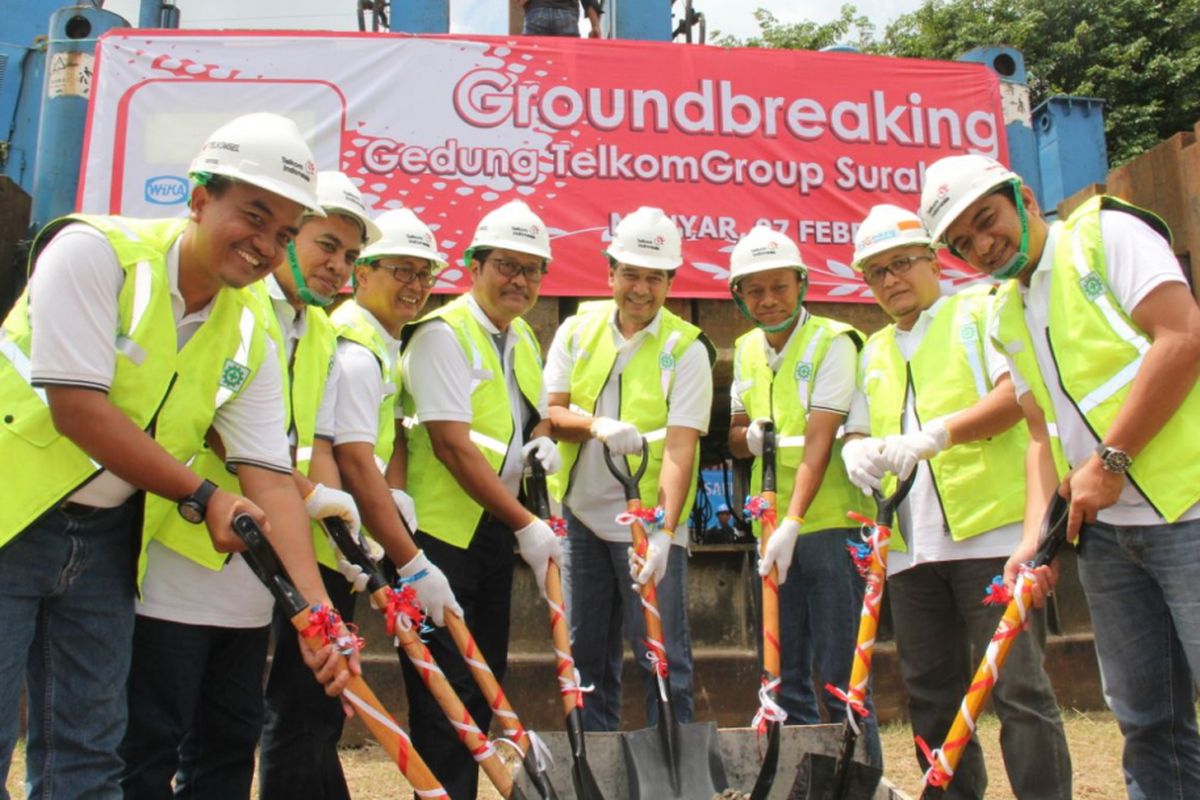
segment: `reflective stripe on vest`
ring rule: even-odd
[[[806,426],[816,377],[833,341],[840,335],[849,335],[857,346],[862,336],[851,326],[810,314],[786,343],[777,372],[772,370],[767,358],[767,341],[764,332],[757,328],[745,334],[735,342],[734,367],[734,387],[750,420],[765,417],[775,420],[777,440],[776,468],[778,506],[785,511],[794,489],[798,469],[803,460]],[[862,509],[863,495],[852,486],[841,465],[841,441],[838,437],[833,444],[828,466],[820,486],[804,515],[802,534],[852,526],[845,513]],[[761,492],[762,468],[761,459],[754,459],[751,477],[751,494]],[[755,536],[760,535],[760,527],[754,523]]]

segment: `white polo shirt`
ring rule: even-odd
[[[565,501],[572,513],[601,539],[614,542],[631,542],[629,526],[618,524],[614,518],[626,508],[623,488],[610,473],[603,457],[603,447],[597,440],[590,439],[582,443]],[[713,391],[711,370],[706,349],[700,341],[694,341],[676,362],[675,378],[667,398],[668,411],[667,426],[693,428],[704,436],[709,426]],[[617,357],[609,377],[597,400],[594,416],[620,417],[620,375],[645,338],[657,335],[661,322],[661,308],[647,326],[626,340],[617,323],[617,311],[608,322]],[[573,316],[560,326],[550,347],[544,376],[547,393],[569,393],[575,360],[568,347]],[[686,536],[676,536],[673,545],[686,546]],[[681,530],[687,520],[679,520]]]
[[[297,345],[307,332],[308,318],[308,309],[305,305],[298,309],[291,305],[274,275],[270,274],[264,279],[271,304],[283,333],[286,362],[293,365]],[[314,430],[316,438],[332,441],[335,431],[337,388],[340,372],[338,361],[334,358],[318,409]],[[288,430],[289,443],[293,448],[298,445],[294,421]]]
[[[337,392],[334,431],[334,446],[351,443],[366,443],[375,446],[379,435],[379,412],[381,404],[399,390],[392,376],[384,376],[381,365],[372,350],[354,341],[339,339],[335,360],[341,373]],[[387,349],[389,361],[395,365],[399,356],[400,344],[368,310],[356,305],[353,312],[379,334]],[[402,410],[397,402],[396,417],[402,416]],[[352,309],[348,307],[340,313],[347,313]],[[386,465],[380,465],[381,471],[386,470]]]
[[[1107,283],[1119,305],[1129,316],[1153,289],[1166,283],[1187,283],[1168,243],[1147,224],[1131,214],[1105,209],[1099,214],[1106,261]],[[1031,336],[1038,365],[1050,395],[1061,441],[1068,463],[1074,466],[1082,463],[1094,453],[1098,440],[1063,391],[1045,332],[1048,328],[1050,283],[1053,255],[1062,224],[1057,222],[1051,226],[1042,254],[1028,288],[1019,285],[1024,302],[1025,320]],[[1113,525],[1157,525],[1166,522],[1128,480],[1115,505],[1098,512],[1099,521]],[[1018,398],[1030,390],[1027,383],[1010,363]],[[1180,521],[1200,519],[1200,503],[1183,513]]]
[[[951,538],[933,481],[928,461],[920,461],[916,468],[916,477],[909,493],[898,509],[898,520],[908,551],[889,550],[887,569],[889,577],[919,564],[958,560],[1008,557],[1021,542],[1022,523],[1018,521],[957,542]],[[946,309],[946,297],[941,297],[920,315],[910,331],[895,329],[895,339],[898,349],[906,361],[912,359],[937,314]],[[860,390],[856,389],[846,425],[847,433],[870,434],[869,398]],[[995,349],[989,337],[985,337],[984,350],[985,365],[992,385],[1010,371],[1007,362]],[[912,392],[907,391],[901,426],[902,433],[921,431],[915,410],[915,398]],[[1024,463],[1013,466],[1023,471]]]
[[[434,421],[471,422],[473,418],[470,387],[472,375],[471,364],[449,324],[443,320],[438,319],[419,325],[401,356],[407,389],[413,396],[417,417],[421,422]],[[466,294],[466,302],[473,316],[489,334],[502,360],[514,431],[499,476],[503,484],[515,497],[518,493],[524,465],[521,451],[525,442],[523,432],[530,419],[530,410],[520,390],[513,367],[513,349],[519,338],[511,326],[502,331],[494,325],[471,294]],[[546,391],[544,385],[535,410],[541,419],[547,418]]]
[[[31,355],[31,372],[35,384],[81,386],[107,391],[115,370],[119,294],[125,277],[115,253],[105,236],[87,224],[71,224],[53,238],[39,257],[30,286],[30,318],[35,332]],[[148,566],[137,613],[176,622],[234,627],[258,627],[269,623],[273,604],[269,593],[236,554],[219,573],[205,568],[152,540],[147,550]],[[284,428],[284,408],[281,402],[282,383],[273,343],[268,340],[262,367],[256,371],[243,391],[216,410],[213,425],[225,444],[228,462],[248,464],[291,474],[291,464]],[[185,302],[178,289],[179,241],[167,253],[168,283],[180,349],[207,319],[213,304],[185,316]],[[72,501],[104,508],[119,505],[134,493],[134,487],[106,470],[70,497]],[[200,525],[196,535],[208,535]]]

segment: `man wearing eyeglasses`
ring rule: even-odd
[[[990,344],[986,335],[987,290],[982,287],[944,297],[932,239],[916,215],[893,205],[875,205],[856,233],[853,264],[893,323],[869,337],[861,355],[859,384],[846,425],[848,440],[842,453],[851,481],[864,490],[893,490],[898,479],[917,470],[914,486],[901,506],[889,550],[887,583],[902,674],[909,693],[909,713],[915,735],[934,746],[941,745],[1004,608],[980,603],[983,592],[1021,542],[1025,500],[1024,457],[1029,441],[1014,394],[1007,364]],[[1001,746],[1012,791],[1020,798],[1071,798],[1071,765],[1056,698],[1043,666],[1045,610],[1030,610],[1032,634],[1017,637],[991,697],[1002,726]],[[983,798],[988,780],[980,746],[972,739],[949,787],[948,797]]]
[[[526,457],[537,457],[549,474],[557,471],[560,460],[549,434],[540,345],[531,327],[521,317],[534,306],[551,256],[547,226],[524,202],[514,200],[487,213],[479,223],[464,259],[473,281],[470,291],[404,329],[404,409],[418,421],[407,434],[408,487],[421,514],[416,541],[447,574],[465,619],[496,678],[503,680],[507,656],[514,539],[543,592],[549,560],[559,560],[559,541],[547,523],[534,517],[517,499]],[[454,800],[476,797],[478,769],[410,662],[402,659],[414,743]],[[428,646],[478,724],[486,731],[493,715],[448,632],[440,628],[427,636]]]
[[[643,207],[620,220],[606,253],[613,299],[581,304],[578,314],[563,322],[551,346],[546,372],[551,418],[566,468],[550,485],[555,495],[563,501],[568,527],[564,583],[570,614],[572,650],[584,684],[596,687],[582,711],[585,731],[616,731],[620,725],[624,639],[628,636],[644,675],[646,714],[651,725],[657,719],[657,682],[647,654],[642,608],[629,574],[639,583],[655,580],[664,633],[673,706],[680,722],[692,721],[692,657],[686,609],[686,533],[676,536],[677,525],[688,517],[694,496],[698,464],[698,438],[708,430],[712,395],[711,357],[716,353],[701,330],[663,307],[682,257],[680,231],[659,208]],[[661,518],[646,525],[651,543],[644,564],[631,564],[629,527],[615,520],[625,508],[624,490],[604,464],[603,449],[639,464],[644,437],[649,449],[649,464],[638,487],[644,507],[661,509]]]

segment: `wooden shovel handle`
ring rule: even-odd
[[[446,628],[450,633],[476,682],[495,714],[499,718],[507,736],[518,744],[523,753],[529,753],[531,744],[528,734],[509,702],[503,690],[474,639],[463,619],[451,611],[446,611],[445,616]]]

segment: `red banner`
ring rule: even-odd
[[[980,152],[1007,160],[998,79],[982,65],[828,53],[541,37],[419,37],[324,33],[158,32],[108,33],[101,41],[80,197],[85,210],[159,215],[183,211],[178,190],[190,154],[216,124],[253,108],[287,113],[311,130],[319,167],[341,169],[358,182],[377,210],[409,205],[431,226],[452,262],[440,289],[462,289],[466,277],[457,263],[482,212],[508,199],[522,198],[540,214],[551,232],[554,260],[542,294],[584,296],[609,294],[604,248],[619,217],[643,205],[659,206],[674,218],[684,235],[684,266],[678,271],[673,296],[727,297],[728,260],[733,244],[755,224],[768,224],[796,239],[810,271],[810,300],[869,300],[865,287],[849,267],[854,229],[873,204],[889,201],[915,210],[926,166],[947,153]]]

